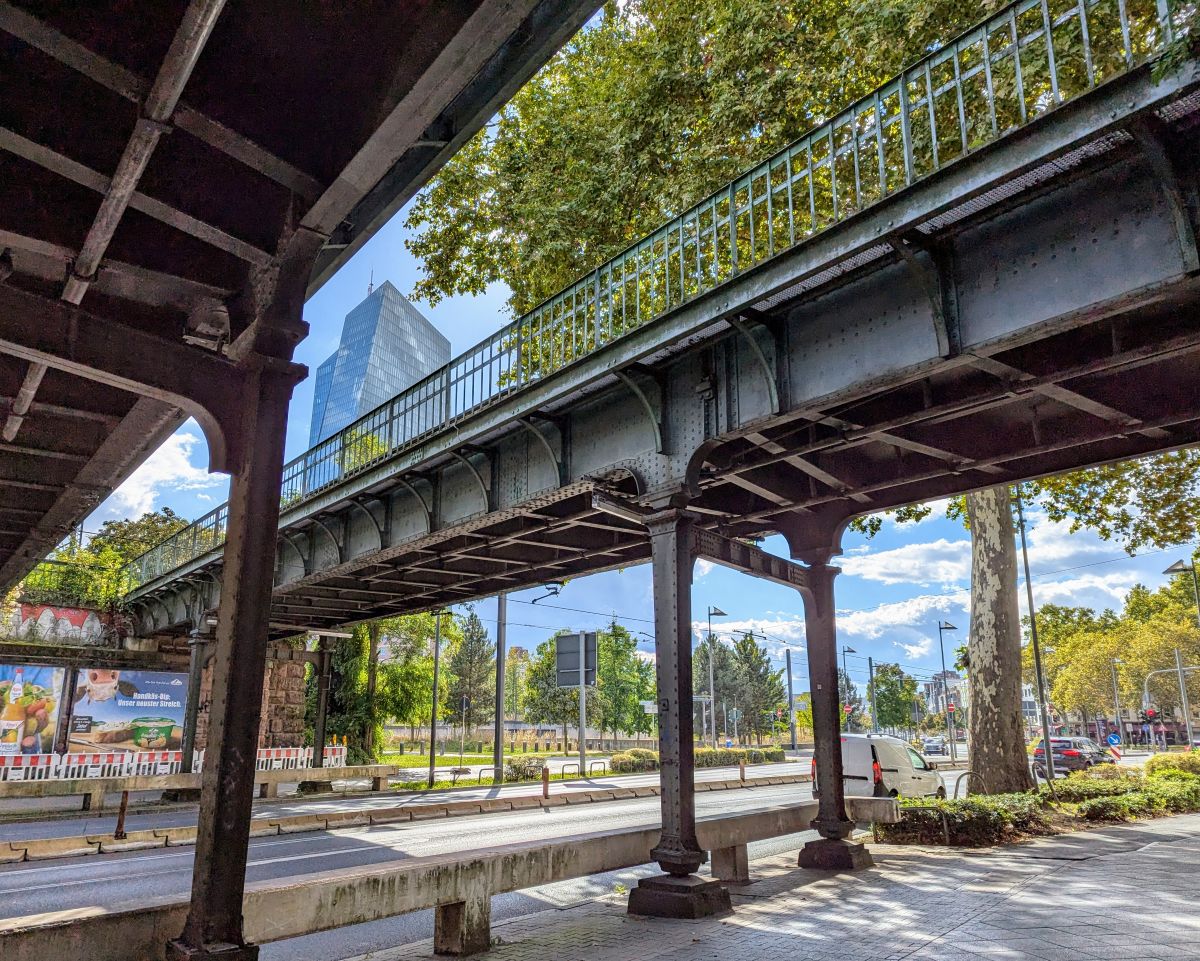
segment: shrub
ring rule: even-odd
[[[1200,776],[1200,752],[1192,751],[1192,752],[1168,754],[1159,754],[1152,757],[1145,764],[1145,773],[1150,774],[1165,769],[1173,769]]]
[[[1184,813],[1200,810],[1200,779],[1193,776],[1190,781],[1171,779],[1154,779],[1146,791],[1161,801],[1164,810],[1171,813]]]
[[[1200,775],[1193,774],[1176,768],[1164,768],[1160,767],[1153,771],[1148,776],[1149,780],[1154,782],[1161,781],[1171,781],[1183,783],[1200,783]]]
[[[1020,834],[1042,833],[1049,828],[1042,799],[1035,795],[1003,794],[999,795],[976,795],[957,800],[901,799],[902,819],[898,824],[878,825],[880,840],[891,843],[944,844],[946,839],[943,827],[943,813],[951,846],[986,846],[1002,842]]]
[[[511,781],[518,781],[535,780],[541,777],[541,770],[545,765],[546,757],[538,755],[523,755],[519,756],[510,756],[505,766],[505,779]]]
[[[653,771],[658,769],[658,756],[652,752],[642,750],[639,755],[635,755],[631,752],[613,754],[610,759],[610,770],[615,773],[635,773]]]
[[[1087,772],[1075,772],[1056,782],[1054,789],[1057,800],[1069,803],[1076,803],[1098,798],[1119,796],[1141,788],[1143,785],[1141,777],[1115,779],[1095,778],[1087,776]],[[1044,786],[1041,790],[1044,796],[1050,796],[1049,788]]]
[[[1159,792],[1141,791],[1132,791],[1118,796],[1095,798],[1081,803],[1077,809],[1077,817],[1089,821],[1124,821],[1134,818],[1152,816],[1166,810],[1166,800]]]
[[[658,752],[652,750],[641,748],[634,748],[624,752],[628,755],[641,760],[653,760],[657,765],[658,757]]]
[[[1073,776],[1087,780],[1114,781],[1139,781],[1142,775],[1140,768],[1131,768],[1121,767],[1115,764],[1099,764],[1083,771],[1075,772]]]

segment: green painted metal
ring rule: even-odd
[[[772,156],[412,387],[286,465],[281,496],[285,511],[521,390],[620,340],[624,335],[681,306],[1048,113],[1051,109],[1135,68],[1162,52],[1173,36],[1168,0],[1017,0]],[[138,587],[223,544],[228,511],[224,504],[130,563],[129,582]]]

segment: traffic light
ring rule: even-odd
[[[1145,713],[1147,720],[1152,721],[1157,717],[1157,712],[1155,709],[1151,708],[1145,711]]]

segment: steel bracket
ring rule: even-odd
[[[556,473],[559,487],[566,486],[567,480],[565,462],[555,451],[548,439],[536,426],[529,417],[521,417],[516,420],[538,441],[549,457]]]
[[[423,497],[417,490],[413,484],[403,476],[397,475],[396,479],[397,483],[411,494],[416,500],[425,518],[426,524],[426,533],[432,533],[434,529],[432,514],[431,509]]]
[[[493,508],[494,497],[491,489],[475,466],[465,454],[450,450],[450,456],[467,467],[476,480],[484,500],[484,513],[492,512]],[[491,461],[490,454],[475,447],[469,446],[462,449],[467,453],[480,453],[489,459],[489,465]]]
[[[644,410],[653,433],[655,453],[665,454],[663,423],[660,415],[656,413],[649,399],[646,394],[630,374],[623,370],[614,370],[614,374],[634,395]],[[641,372],[646,370],[639,365],[634,365],[629,369]],[[662,390],[662,384],[655,378],[659,388],[661,406]]]
[[[923,290],[930,303],[939,355],[945,358],[957,356],[961,351],[961,335],[958,312],[957,295],[954,278],[951,246],[914,231],[889,238],[889,243],[900,257]]]
[[[1189,272],[1200,270],[1200,247],[1197,240],[1198,229],[1197,222],[1200,203],[1191,164],[1181,157],[1168,126],[1156,116],[1144,116],[1133,122],[1130,130],[1155,176],[1171,212],[1185,269]]]
[[[333,530],[323,521],[319,517],[313,516],[310,519],[313,524],[325,532],[333,542],[337,551],[338,561],[339,565],[345,562],[345,548],[343,540],[337,536]]]
[[[282,539],[292,547],[300,558],[302,563],[304,576],[309,576],[312,572],[312,564],[311,551],[307,556],[300,544],[294,539],[294,535],[285,529],[280,531]]]
[[[728,322],[743,339],[749,348],[752,356],[762,372],[767,387],[771,414],[778,414],[781,410],[777,371],[769,361],[749,326],[748,322],[756,323],[768,330],[773,337],[777,336],[774,327],[764,320],[765,315],[758,312],[743,311],[741,317],[729,317]]]

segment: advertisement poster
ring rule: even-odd
[[[69,751],[120,750],[134,752],[152,750],[178,750],[182,744],[182,730],[187,692],[187,674],[175,673],[90,668],[79,671],[69,732]]]
[[[65,670],[35,665],[0,665],[0,755],[52,753],[59,715]],[[21,688],[15,700],[13,687],[19,671]]]

